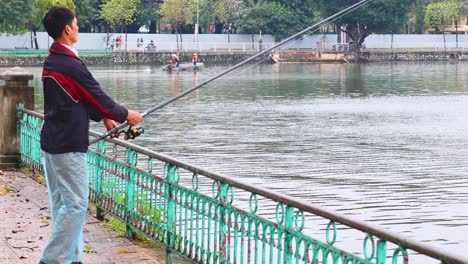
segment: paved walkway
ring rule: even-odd
[[[48,208],[48,201],[46,187],[38,183],[23,173],[9,171],[5,172],[0,171],[0,263],[15,264],[22,264],[26,263],[37,264],[50,234],[50,212]],[[90,252],[84,253],[84,264],[99,263],[105,264],[120,263],[130,263],[134,264],[145,263],[164,263],[164,250],[157,250],[138,247],[126,238],[120,237],[114,232],[101,225],[100,221],[88,214],[85,225],[84,236],[85,244],[90,247]]]

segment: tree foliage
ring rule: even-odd
[[[39,28],[43,27],[42,22],[43,18],[45,14],[51,7],[58,6],[66,7],[74,12],[76,7],[73,0],[32,0],[32,14],[31,19],[29,23],[30,29],[33,33],[34,43],[36,49],[40,49],[39,48],[36,36],[36,32]]]
[[[160,13],[163,17],[162,19],[168,23],[172,25],[175,30],[176,34],[180,32],[180,39],[182,37],[181,33],[182,27],[186,24],[192,23],[194,15],[195,9],[193,0],[165,0],[161,6]],[[177,44],[179,48],[179,38],[177,38]],[[180,41],[182,44],[182,38]]]
[[[24,32],[29,28],[28,23],[32,14],[31,0],[2,0],[2,6],[0,9],[0,32],[15,33],[20,33]]]
[[[100,17],[107,21],[109,24],[114,25],[120,27],[120,32],[124,31],[126,25],[132,23],[137,10],[137,6],[140,0],[109,0],[109,1],[101,5]]]
[[[447,25],[453,23],[451,22],[457,23],[466,9],[462,2],[458,1],[450,0],[451,1],[446,1],[434,3],[429,4],[426,8],[426,11],[424,20],[426,24],[434,28],[436,32],[443,31]]]
[[[235,21],[237,21],[240,16],[241,9],[243,5],[243,1],[241,0],[218,0],[214,9],[214,15],[218,18],[216,19],[226,27],[224,28],[230,28]]]
[[[160,9],[160,13],[162,16],[164,21],[172,25],[176,28],[180,28],[184,24],[192,23],[195,11],[194,4],[192,0],[165,0]]]
[[[87,32],[91,32],[93,26],[98,22],[99,16],[100,4],[100,0],[75,0],[76,8],[76,15],[79,19],[79,21],[80,31]]]
[[[158,12],[163,1],[164,0],[142,0],[138,6],[137,11],[135,22],[138,24],[138,28],[143,25],[144,25],[148,28],[150,33],[156,33],[156,23],[160,21],[162,17],[160,13]]]
[[[178,32],[193,32],[193,27],[195,23],[195,6],[198,1],[200,11],[199,16],[200,32],[206,32],[211,25],[215,26],[215,32],[220,34],[223,28],[229,28],[238,33],[256,33],[260,31],[272,34],[278,39],[288,36],[314,23],[317,17],[327,17],[360,0],[2,0],[0,11],[0,32],[19,33],[26,29],[35,30],[41,28],[41,20],[46,10],[54,5],[66,6],[75,11],[78,18],[81,32],[99,32],[109,24],[114,27],[109,29],[115,32],[120,31],[124,28],[129,32],[136,32],[143,24],[150,28],[150,33],[156,33],[157,24],[171,23]],[[463,14],[467,14],[468,0],[373,0],[363,7],[350,13],[338,20],[334,21],[335,27],[344,25],[348,25],[347,32],[352,38],[354,43],[361,43],[369,33],[396,33],[401,32],[405,23],[411,24],[417,33],[423,33],[427,26],[440,22],[435,8],[425,8],[430,5],[461,5]],[[431,12],[428,17],[425,24],[426,12]]]
[[[242,10],[238,24],[240,25],[239,32],[244,33],[257,34],[260,30],[264,33],[273,35],[276,40],[280,40],[305,28],[311,24],[314,14],[304,12],[308,9],[306,6],[302,6],[302,11],[298,11],[294,9],[292,4],[294,1],[286,5],[279,2],[274,2],[260,1],[258,2],[250,1],[247,6],[247,7]],[[311,2],[308,6],[312,6]],[[304,14],[302,16],[298,14]]]
[[[73,1],[74,0],[34,0],[32,1],[33,13],[33,17],[32,15],[33,23],[33,27],[36,29],[42,27],[42,20],[46,12],[52,7],[56,6],[60,6],[65,7],[75,12],[76,7]]]
[[[353,41],[354,49],[359,50],[366,37],[373,33],[398,33],[408,20],[409,11],[414,2],[406,0],[394,0],[390,1],[386,0],[374,0],[333,22],[336,26],[347,25],[346,33]],[[358,2],[358,0],[318,0],[321,12],[323,17],[327,17],[336,13],[342,10],[346,7]]]
[[[240,15],[239,24],[240,26],[239,31],[240,33],[257,34],[261,30],[265,30],[267,26],[269,17],[268,13],[271,7],[271,4],[263,1],[257,3],[250,1],[247,5],[247,7],[243,9]]]
[[[410,11],[410,15],[412,23],[414,26],[415,31],[420,34],[424,32],[425,27],[425,23],[424,20],[426,7],[431,3],[435,1],[436,0],[415,0],[415,4],[413,6]]]

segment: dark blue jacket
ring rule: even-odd
[[[86,152],[89,144],[89,120],[99,121],[104,117],[112,119],[118,122],[122,122],[126,120],[129,111],[109,97],[101,88],[99,84],[88,70],[84,62],[79,59],[76,55],[65,46],[55,41],[49,49],[50,55],[45,59],[42,76],[44,97],[44,108],[45,122],[42,129],[41,136],[41,148],[48,153],[55,154],[71,152]]]

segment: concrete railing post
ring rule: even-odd
[[[18,167],[19,163],[19,139],[17,135],[17,121],[16,106],[21,103],[28,109],[34,110],[34,87],[29,86],[29,80],[33,80],[33,74],[25,71],[23,68],[15,67],[0,74],[0,80],[4,80],[5,84],[0,87],[0,169],[5,169]]]

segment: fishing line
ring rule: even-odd
[[[207,84],[237,69],[251,61],[257,58],[266,54],[272,50],[281,46],[298,37],[308,33],[313,29],[323,24],[335,19],[343,14],[347,14],[350,10],[354,10],[372,0],[362,0],[356,3],[313,25],[285,39],[269,48],[250,57],[243,61],[204,81],[200,84],[196,85],[190,89],[183,92],[159,104],[152,107],[141,114],[144,117],[161,108],[177,100]],[[90,145],[95,143],[98,141],[116,133],[120,130],[128,126],[128,122],[126,120],[125,122],[112,129],[108,131],[104,134],[95,139],[90,142]],[[129,132],[131,128],[130,126]]]

